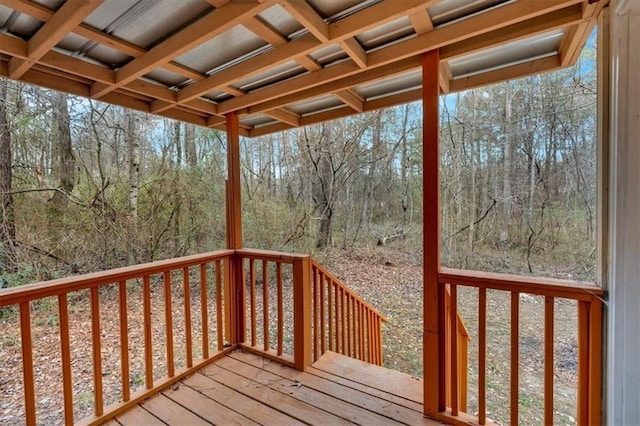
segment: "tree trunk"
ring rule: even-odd
[[[140,154],[138,132],[138,118],[135,112],[129,110],[125,110],[125,143],[127,148],[128,158],[128,189],[129,211],[132,224],[135,225],[138,218],[138,196],[140,169]]]
[[[333,177],[331,164],[329,156],[329,152],[331,148],[331,125],[325,122],[322,126],[322,133],[320,137],[320,144],[317,162],[317,177],[314,181],[313,190],[316,209],[320,216],[320,224],[316,246],[319,248],[324,248],[328,247],[331,239],[331,228],[333,213],[333,206],[331,194],[333,183],[332,181]]]
[[[511,132],[512,108],[512,100],[513,96],[511,82],[504,83],[506,87],[505,96],[505,119],[503,149],[503,187],[502,196],[503,200],[502,225],[500,235],[500,241],[503,245],[507,243],[509,239],[509,228],[511,220],[512,208],[512,193],[511,180],[512,158],[513,145]]]
[[[66,94],[61,92],[52,92],[52,102],[53,114],[55,121],[55,129],[57,138],[54,151],[57,155],[57,161],[53,169],[57,171],[58,185],[50,201],[49,208],[49,219],[55,229],[60,228],[60,221],[69,201],[68,195],[72,192],[75,183],[76,163],[73,153],[70,132],[70,118],[68,108],[68,98]]]
[[[185,124],[184,134],[185,156],[186,161],[187,165],[190,169],[195,169],[197,165],[197,156],[195,138],[195,126],[192,124]]]
[[[15,215],[12,196],[12,158],[11,135],[7,114],[8,96],[7,92],[8,86],[8,81],[4,79],[0,79],[0,201],[2,208],[2,214],[0,228],[0,273],[11,272],[16,271],[16,260],[14,247],[15,235]]]

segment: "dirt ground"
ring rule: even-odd
[[[332,250],[318,257],[321,263],[389,319],[383,328],[384,366],[422,377],[422,306],[421,253],[407,252],[391,247],[374,247],[352,251]],[[45,425],[62,424],[62,414],[60,340],[58,329],[57,304],[56,299],[46,299],[32,307],[32,326],[38,423]],[[543,417],[543,334],[544,300],[540,296],[520,295],[520,384],[520,424],[541,424]],[[510,334],[510,296],[506,293],[489,291],[488,295],[487,402],[488,416],[498,423],[507,424],[509,420]],[[555,340],[555,424],[574,424],[576,416],[577,308],[574,302],[556,301]],[[19,323],[17,312],[6,310],[0,312],[0,424],[24,424],[24,418]],[[74,384],[74,418],[78,420],[90,414],[93,406],[91,359],[91,326],[89,306],[85,294],[78,293],[69,297],[70,327]],[[119,323],[117,307],[117,291],[115,285],[101,292],[101,317],[103,380],[106,403],[120,398],[120,372]],[[133,285],[127,287],[131,372],[130,385],[134,390],[144,385],[142,310],[142,298],[139,286]],[[460,311],[471,338],[469,353],[469,413],[477,413],[477,290],[461,288],[458,295]],[[152,289],[154,350],[153,357],[157,365],[153,375],[158,378],[164,376],[164,302],[160,283],[154,283]],[[177,292],[173,298],[174,342],[183,342],[185,337],[181,294]],[[192,291],[192,308],[193,336],[201,334],[198,292]],[[185,364],[184,347],[176,343],[176,363],[178,368]],[[215,304],[211,303],[208,308],[210,323],[215,324]],[[194,339],[194,357],[200,356],[200,341]],[[213,328],[208,336],[211,342],[216,342],[217,332]]]

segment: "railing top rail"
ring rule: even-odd
[[[302,259],[310,257],[309,255],[303,254],[263,250],[244,248],[236,250],[237,254],[245,258],[261,260],[265,260],[283,263],[291,264],[294,260],[298,259]]]
[[[211,252],[141,264],[76,276],[57,279],[49,281],[41,282],[0,290],[0,307],[7,306],[38,299],[90,288],[148,275],[159,273],[170,270],[198,265],[204,262],[208,262],[224,258],[233,255],[234,250],[220,250]]]
[[[320,264],[315,260],[312,259],[312,265],[316,268],[321,271],[324,276],[337,283],[340,285],[350,294],[356,299],[367,306],[372,312],[381,318],[383,322],[388,322],[388,319],[377,310],[371,305],[350,289],[339,279]]]
[[[558,279],[495,273],[447,268],[441,268],[438,276],[440,282],[474,287],[517,292],[587,301],[594,297],[601,297],[605,294],[602,288],[592,283]]]

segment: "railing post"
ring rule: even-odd
[[[294,309],[294,360],[295,368],[302,371],[311,364],[312,346],[312,338],[311,315],[312,311],[311,296],[311,258],[308,256],[294,259],[293,264],[293,287]]]

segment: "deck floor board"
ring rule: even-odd
[[[237,351],[216,361],[115,418],[123,426],[134,424],[151,424],[286,425],[338,425],[342,424],[377,425],[421,424],[428,425],[440,424],[423,417],[421,411],[422,383],[419,379],[329,352],[322,356],[313,366],[302,372],[247,352]]]

